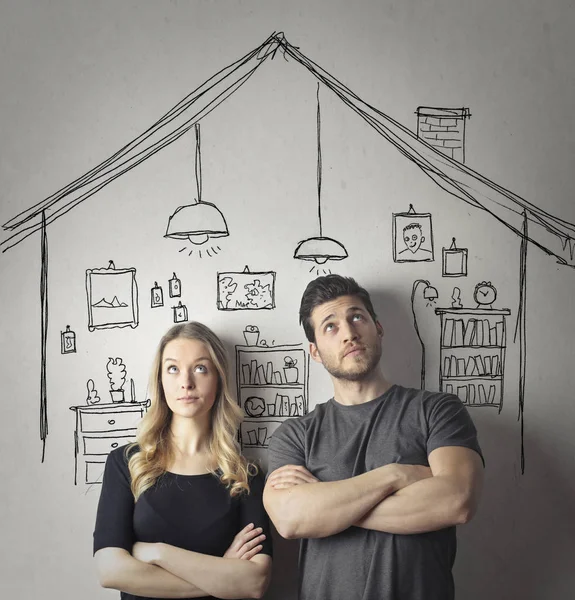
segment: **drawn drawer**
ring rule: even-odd
[[[139,411],[131,411],[112,413],[81,413],[81,432],[101,432],[128,429],[134,429],[137,425],[143,413]]]
[[[102,483],[103,476],[105,464],[105,462],[85,462],[85,484],[93,484]]]
[[[88,455],[106,455],[114,449],[135,441],[136,437],[136,430],[132,430],[134,431],[128,435],[121,436],[107,437],[83,436],[83,454]]]

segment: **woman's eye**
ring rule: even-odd
[[[175,365],[171,365],[167,367],[167,372],[171,374],[177,372],[177,367]]]
[[[203,365],[199,365],[197,366],[196,367],[196,371],[200,372],[201,373],[207,373],[207,367],[206,367]]]

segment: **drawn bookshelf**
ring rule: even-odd
[[[506,345],[506,316],[510,315],[510,309],[468,308],[438,308],[434,310],[440,317],[440,360],[439,379],[440,391],[456,394],[465,405],[472,407],[496,407],[501,411],[503,401]]]
[[[236,367],[237,397],[244,414],[244,420],[241,425],[239,435],[242,448],[267,448],[272,435],[279,425],[288,418],[302,416],[308,413],[308,387],[309,357],[300,344],[296,345],[264,346],[236,346]]]

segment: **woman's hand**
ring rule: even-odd
[[[160,554],[160,544],[156,543],[136,542],[133,547],[132,552],[132,556],[138,560],[145,563],[149,564],[154,565],[159,558]]]
[[[225,553],[223,558],[234,558],[246,560],[250,559],[261,551],[263,547],[261,543],[266,537],[261,527],[255,528],[252,522],[239,532],[235,537],[232,543]]]

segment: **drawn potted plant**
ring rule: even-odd
[[[297,383],[298,379],[299,371],[296,365],[298,361],[289,356],[288,356],[284,358],[285,367],[283,368],[286,381],[286,383]]]
[[[112,402],[117,403],[124,402],[124,392],[123,387],[126,381],[126,369],[125,365],[120,357],[114,358],[116,359],[110,357],[106,367],[107,371],[107,375],[110,381],[111,387],[110,391]]]

